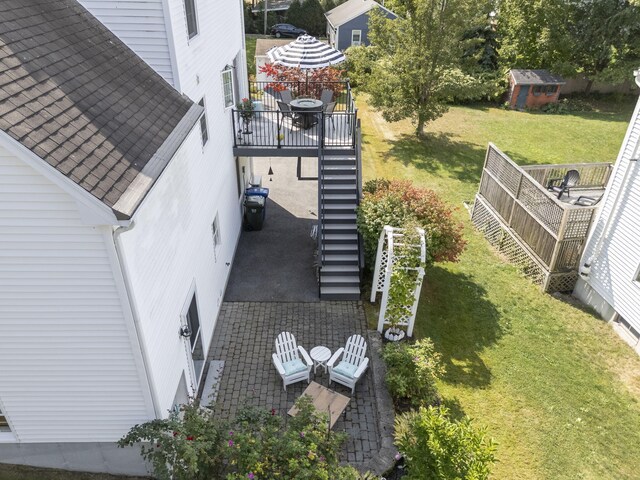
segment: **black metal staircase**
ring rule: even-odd
[[[356,225],[356,209],[359,202],[361,183],[359,155],[359,143],[358,141],[355,155],[346,155],[328,154],[320,150],[319,155],[319,174],[318,178],[319,200],[318,252],[320,267],[319,283],[321,300],[358,300],[360,296],[360,283],[361,255],[359,238]]]

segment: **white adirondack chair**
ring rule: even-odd
[[[351,388],[353,395],[356,384],[368,368],[369,360],[365,355],[367,347],[367,343],[361,335],[355,334],[347,339],[346,346],[337,350],[327,364],[329,370],[330,382],[334,381]],[[342,360],[337,363],[341,356]]]
[[[283,381],[283,385],[285,392],[287,385],[304,380],[310,381],[310,373],[313,363],[305,349],[301,346],[297,346],[295,338],[290,332],[282,332],[277,336],[275,344],[276,348],[276,353],[272,354],[273,363]]]

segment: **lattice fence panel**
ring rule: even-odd
[[[568,292],[572,292],[574,288],[578,278],[578,274],[575,272],[567,272],[569,273],[553,274],[550,275],[547,287],[546,292],[550,293],[559,292],[567,293]]]
[[[509,262],[515,265],[529,278],[536,284],[542,285],[546,276],[546,271],[540,266],[499,221],[480,200],[476,199],[472,220],[477,229],[483,233],[491,245],[506,257]]]
[[[585,239],[574,239],[562,241],[560,247],[554,270],[556,272],[560,272],[577,269],[584,245]]]
[[[582,208],[570,210],[568,213],[568,219],[566,228],[564,238],[582,238],[586,237],[590,226],[595,209],[582,207]]]
[[[516,195],[522,174],[519,172],[517,167],[507,158],[506,158],[493,148],[489,146],[487,157],[486,169],[490,171],[512,194]]]
[[[383,291],[385,281],[385,277],[384,272],[386,271],[388,260],[388,253],[385,249],[381,252],[380,261],[381,259],[380,272],[381,272],[377,279],[376,283],[377,287],[377,291]]]
[[[557,234],[561,223],[564,209],[544,192],[540,190],[536,183],[523,176],[519,199],[536,218],[539,222],[544,224],[556,234]]]

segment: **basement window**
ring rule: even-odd
[[[10,433],[11,431],[7,420],[5,415],[4,415],[2,410],[0,408],[0,433]]]

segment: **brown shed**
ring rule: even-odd
[[[510,107],[521,110],[525,108],[539,108],[548,103],[557,102],[560,91],[560,87],[566,83],[560,76],[552,74],[545,70],[512,69],[509,73],[509,96],[508,100]]]

